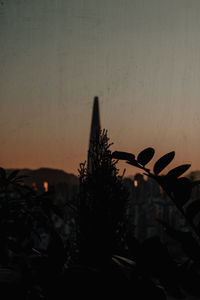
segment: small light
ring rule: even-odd
[[[48,182],[46,180],[43,184],[45,192],[48,192]]]
[[[138,181],[136,180],[134,180],[134,186],[137,187],[138,187]]]

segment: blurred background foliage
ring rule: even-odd
[[[90,156],[93,165],[88,166],[87,162],[81,163],[79,169],[79,183],[78,188],[71,202],[66,199],[65,203],[56,202],[55,189],[51,188],[47,191],[39,191],[25,184],[26,178],[18,169],[8,173],[1,167],[0,172],[0,283],[1,293],[8,299],[18,296],[22,299],[52,299],[78,296],[79,292],[90,298],[98,296],[107,296],[112,297],[133,295],[137,299],[166,299],[177,298],[198,299],[200,295],[199,283],[200,277],[199,218],[200,207],[198,198],[191,201],[192,190],[200,183],[181,176],[189,169],[190,165],[181,165],[171,170],[165,175],[161,174],[174,158],[175,152],[169,152],[156,161],[152,171],[145,166],[152,160],[155,152],[153,148],[146,148],[136,156],[130,153],[117,151],[111,152],[107,131],[103,130],[90,148]],[[120,159],[141,170],[161,187],[174,204],[188,224],[187,231],[178,230],[164,220],[157,218],[157,223],[181,247],[181,251],[175,258],[171,253],[167,243],[162,240],[158,235],[152,236],[141,241],[135,236],[135,229],[129,213],[129,192],[124,174],[120,175],[117,164]],[[67,234],[62,230],[63,226],[68,229]],[[58,226],[58,222],[62,222],[62,226]]]

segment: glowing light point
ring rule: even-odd
[[[48,192],[48,182],[46,180],[43,184],[45,192]]]
[[[134,187],[138,187],[138,181],[136,180],[134,180]]]

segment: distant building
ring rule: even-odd
[[[172,201],[160,187],[157,182],[150,178],[145,179],[141,174],[136,174],[133,179],[126,179],[126,184],[129,189],[129,202],[128,215],[130,219],[134,225],[135,229],[134,233],[136,238],[143,240],[152,236],[159,235],[163,241],[166,237],[166,234],[164,233],[162,225],[159,224],[156,219],[159,219],[164,221],[174,228],[181,230],[185,230],[186,222],[175,205]]]

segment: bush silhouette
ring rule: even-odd
[[[9,297],[19,296],[20,299],[28,299],[29,295],[35,299],[41,299],[41,297],[48,294],[48,290],[52,292],[52,285],[50,284],[53,280],[55,286],[57,278],[61,276],[64,263],[66,258],[64,245],[62,240],[55,228],[51,218],[51,213],[60,210],[51,202],[52,196],[50,193],[44,193],[38,194],[31,188],[22,184],[24,176],[20,176],[18,170],[13,171],[9,176],[4,169],[0,167],[0,280],[1,294],[5,293],[4,299],[10,299]],[[49,236],[49,243],[46,249],[37,248],[41,241],[40,233],[42,232]],[[7,274],[7,280],[4,274]]]

